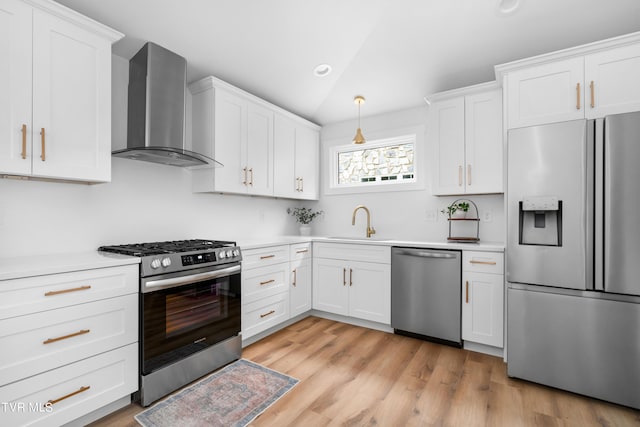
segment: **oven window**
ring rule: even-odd
[[[188,331],[194,329],[211,322],[215,322],[221,318],[226,316],[227,312],[225,302],[221,296],[218,284],[211,284],[204,287],[200,287],[170,294],[165,296],[166,312],[166,336],[171,337]]]

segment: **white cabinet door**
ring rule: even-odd
[[[507,90],[508,128],[516,128],[546,123],[558,122],[583,118],[585,103],[585,90],[583,82],[584,72],[584,61],[583,57],[578,57],[537,66],[512,72],[508,76]]]
[[[250,194],[268,196],[273,194],[273,129],[274,115],[272,110],[253,103],[248,100],[247,115],[247,149],[246,154],[247,180],[247,192]]]
[[[468,272],[463,272],[462,329],[462,339],[496,347],[503,347],[503,302],[504,296],[503,275]]]
[[[3,58],[0,68],[0,132],[0,173],[27,175],[31,173],[31,154],[32,68],[31,48],[32,44],[32,9],[21,1],[11,0],[0,0],[0,57]]]
[[[296,177],[296,125],[294,121],[282,115],[276,115],[274,123],[274,194],[276,197],[297,198],[299,194]]]
[[[67,21],[34,9],[33,18],[33,155],[33,172],[34,176],[96,181],[109,181],[111,170],[111,42]]]
[[[348,301],[349,296],[348,277],[348,270],[346,266],[346,262],[341,260],[314,258],[313,265],[313,308],[319,310],[342,315],[349,315],[349,308]]]
[[[503,193],[503,139],[502,116],[502,91],[498,89],[465,97],[465,189],[466,194],[487,193]]]
[[[292,317],[308,311],[311,309],[312,296],[312,270],[310,260],[294,261],[292,259],[291,266],[290,306],[290,316]]]
[[[282,115],[275,115],[275,138],[274,143],[275,147],[274,166],[274,196],[310,200],[317,200],[319,191],[318,167],[319,155],[319,132]]]
[[[298,190],[296,198],[308,200],[317,200],[319,197],[319,132],[313,129],[300,125],[296,131],[295,158],[295,169],[296,187]]]
[[[450,100],[433,103],[429,111],[429,139],[433,141],[434,154],[432,191],[433,195],[454,194],[464,194],[465,186],[464,177],[465,153],[465,117],[464,97],[459,97]]]
[[[244,99],[236,95],[221,89],[215,88],[214,125],[214,138],[212,142],[215,146],[214,154],[216,160],[225,166],[215,168],[215,182],[213,183],[215,191],[235,193],[246,193],[246,178],[245,159],[247,123],[247,105]]]
[[[390,276],[390,264],[382,264],[350,261],[348,267],[349,305],[349,315],[358,318],[382,323],[386,324],[390,324],[391,297]]]
[[[586,118],[599,118],[607,115],[640,110],[640,59],[640,44],[634,44],[589,55],[585,57],[585,88],[587,92]]]

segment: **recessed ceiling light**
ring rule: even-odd
[[[521,0],[498,0],[498,3],[497,8],[500,14],[506,15],[514,13],[519,7],[521,3]]]
[[[316,66],[313,72],[315,76],[320,77],[324,77],[330,74],[332,70],[332,67],[328,64],[321,64],[317,66]]]

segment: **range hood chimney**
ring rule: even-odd
[[[113,156],[183,167],[206,166],[204,167],[221,166],[218,162],[206,156],[185,149],[185,112],[186,90],[186,59],[156,44],[147,42],[130,61],[129,66],[127,149],[112,151]]]

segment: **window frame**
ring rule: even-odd
[[[324,179],[325,189],[324,193],[328,195],[337,194],[385,192],[390,191],[423,190],[425,186],[426,174],[423,149],[425,139],[424,134],[425,130],[423,126],[390,131],[381,134],[370,134],[367,141],[362,145],[355,145],[351,142],[344,144],[345,139],[328,141],[325,151],[325,162],[327,166],[324,170],[328,172],[328,176]],[[413,180],[401,180],[377,181],[373,183],[360,183],[338,184],[338,153],[342,152],[363,150],[369,148],[405,144],[413,142]]]

